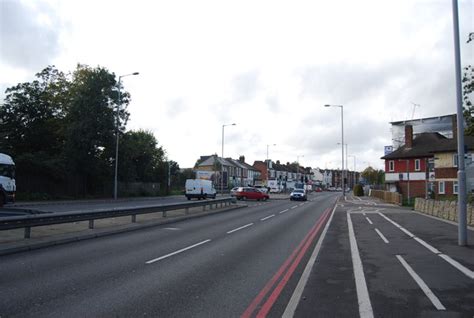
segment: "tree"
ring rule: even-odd
[[[101,185],[106,180],[110,180],[113,173],[113,164],[115,156],[115,145],[116,113],[114,109],[118,101],[117,83],[114,75],[104,68],[100,67],[92,68],[85,65],[78,65],[72,76],[72,80],[69,92],[70,99],[67,108],[65,137],[66,141],[64,150],[70,170],[81,176],[90,190],[96,185]],[[125,110],[128,103],[128,93],[123,93],[121,103],[125,107],[119,112],[123,123],[119,130],[123,130],[129,115]]]
[[[126,182],[154,182],[166,180],[167,174],[167,168],[165,152],[161,146],[158,147],[158,143],[152,132],[143,130],[131,131],[124,134],[121,140],[119,151],[119,180]],[[172,167],[174,174],[176,167],[179,171],[179,167],[176,162]]]
[[[466,121],[466,129],[465,133],[470,136],[474,136],[474,120],[473,116],[474,110],[474,106],[471,99],[472,94],[474,91],[474,69],[472,65],[469,65],[463,68],[463,76],[462,81],[463,89],[464,117]],[[467,43],[474,41],[474,33],[470,33]]]
[[[383,184],[384,182],[384,171],[382,170],[376,170],[372,167],[370,166],[365,169],[365,170],[361,172],[362,177],[370,184]]]
[[[53,66],[49,66],[35,75],[37,79],[31,82],[21,83],[6,90],[5,102],[0,109],[0,149],[14,157],[17,165],[19,174],[38,174],[58,177],[61,173],[61,155],[64,142],[64,127],[63,123],[66,105],[68,101],[68,91],[70,83],[64,73],[60,72]]]

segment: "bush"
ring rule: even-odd
[[[363,187],[361,184],[356,184],[353,189],[353,194],[356,196],[364,196],[364,192]]]

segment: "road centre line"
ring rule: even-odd
[[[225,233],[230,234],[243,229],[253,225],[255,223],[250,223],[248,224],[247,224],[238,228],[231,230]]]
[[[373,223],[367,216],[366,219],[367,220],[369,224],[373,225]],[[364,214],[365,214],[365,213],[364,212]]]
[[[293,317],[297,307],[301,299],[304,289],[306,285],[315,262],[319,254],[322,244],[332,220],[336,209],[336,205],[332,210],[331,215],[324,228],[320,236],[313,252],[295,289],[291,298],[282,316],[284,318],[289,318]]]
[[[298,205],[294,205],[296,206],[291,207],[291,209],[294,209],[298,207]]]
[[[348,227],[353,268],[355,279],[357,296],[358,300],[360,317],[367,318],[373,318],[373,312],[366,282],[364,274],[363,267],[359,252],[350,213],[347,213],[347,217]]]
[[[390,243],[389,242],[383,234],[376,228],[375,229],[375,230],[377,233],[386,244]]]
[[[193,248],[209,242],[211,241],[211,239],[207,239],[207,240],[200,242],[190,246],[184,248],[168,254],[162,256],[148,261],[147,260],[146,264],[151,264],[153,263],[169,257],[180,253]]]
[[[261,219],[260,220],[260,221],[264,221],[271,218],[275,216],[275,214],[271,214],[273,215],[270,215]]]
[[[279,214],[282,214],[288,211],[290,209],[286,209],[284,210],[279,212]]]
[[[443,253],[432,246],[423,240],[417,237],[407,230],[405,229],[397,223],[391,220],[391,219],[379,212],[378,214],[394,225],[409,236],[414,239],[419,243],[429,250],[443,259],[467,276],[472,279],[474,279],[474,272],[453,259],[449,256]]]
[[[396,255],[397,258],[400,262],[405,268],[415,281],[425,294],[430,300],[437,310],[446,310],[446,309],[435,295],[426,284],[411,267],[404,259],[401,255]]]

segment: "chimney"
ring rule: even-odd
[[[453,137],[451,137],[455,140],[457,140],[457,119],[456,115],[452,115],[452,129]]]
[[[406,125],[405,128],[405,144],[406,148],[412,148],[413,144],[413,129],[412,125]]]
[[[242,163],[245,163],[245,158],[243,155],[239,157],[239,161]]]

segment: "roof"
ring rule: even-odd
[[[440,140],[435,146],[432,150],[431,153],[453,152],[457,152],[458,147],[457,140],[458,139],[448,139],[444,140]],[[474,150],[474,137],[470,136],[464,136],[464,143],[468,150]]]
[[[432,157],[433,155],[432,151],[441,143],[446,140],[453,140],[447,138],[439,133],[435,132],[433,133],[423,133],[419,134],[414,138],[413,143],[411,148],[406,147],[406,145],[403,146],[391,153],[380,158],[382,159],[392,159],[405,158],[428,157]]]
[[[215,161],[216,161],[224,166],[234,166],[234,164],[229,162],[226,160],[220,157],[214,155],[209,157],[198,165],[198,167],[201,166],[210,166],[214,165]]]

